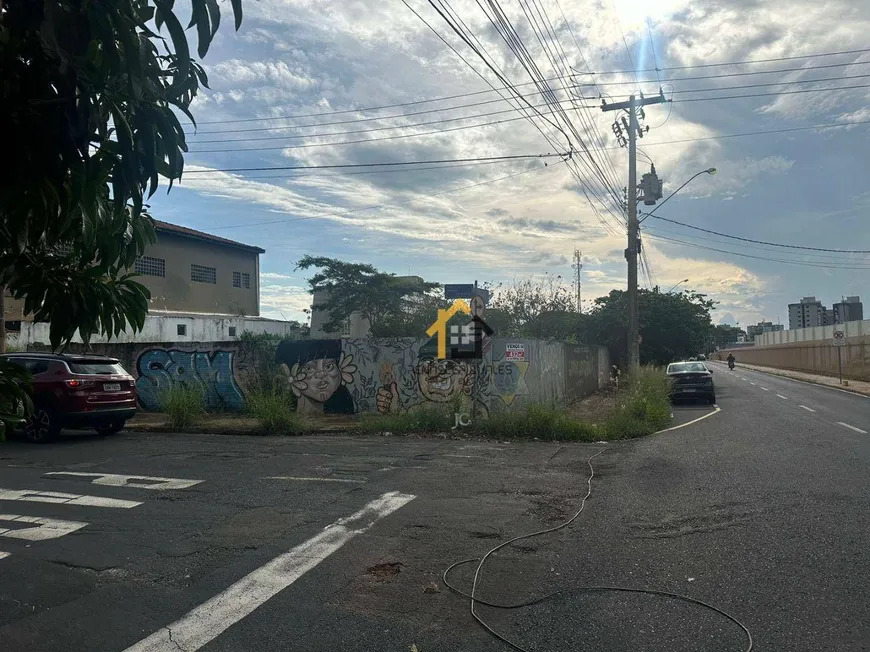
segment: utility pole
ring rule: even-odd
[[[582,313],[581,284],[582,258],[582,252],[575,248],[574,253],[575,285],[576,283],[576,305],[578,313]]]
[[[656,97],[644,98],[642,92],[639,99],[632,94],[628,101],[609,104],[602,100],[602,111],[626,110],[628,114],[628,122],[622,117],[622,123],[628,133],[629,165],[627,195],[628,204],[627,227],[627,246],[625,253],[627,262],[628,344],[628,368],[631,373],[639,367],[639,339],[637,261],[640,250],[639,225],[637,217],[637,177],[636,162],[637,136],[643,137],[644,133],[639,125],[638,112],[643,119],[643,106],[666,102],[662,91]],[[618,120],[613,128],[619,142],[625,142],[625,138],[621,136]]]

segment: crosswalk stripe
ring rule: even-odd
[[[17,490],[0,488],[0,500],[33,502],[82,506],[129,509],[141,505],[141,502],[111,498],[46,491],[28,490]]]
[[[41,517],[36,517],[11,514],[0,514],[0,524],[4,521],[10,522],[31,524],[35,526],[20,529],[4,528],[0,527],[0,536],[31,541],[39,541],[58,538],[89,525],[85,522],[70,521]]]
[[[117,487],[128,487],[155,490],[162,490],[185,489],[201,483],[203,480],[196,480],[160,477],[113,474],[105,473],[73,472],[49,472],[44,475],[54,477],[67,476],[93,478],[92,483],[99,485]]]

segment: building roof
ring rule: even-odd
[[[159,220],[155,220],[155,227],[158,233],[163,232],[169,233],[222,245],[229,246],[260,254],[265,253],[264,249],[217,236],[183,226],[173,224]]]

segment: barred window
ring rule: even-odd
[[[243,273],[241,274],[242,280],[242,286],[247,289],[251,288],[250,287],[250,274],[248,273]]]
[[[165,277],[165,259],[146,256],[142,256],[135,261],[134,269],[136,273],[150,276]]]
[[[207,283],[212,284],[216,284],[216,269],[212,267],[204,266],[196,264],[191,264],[191,280],[195,282]]]
[[[235,270],[232,274],[232,286],[235,288],[241,288],[242,286],[241,273]]]

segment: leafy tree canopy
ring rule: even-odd
[[[156,191],[162,175],[171,182],[181,178],[187,143],[175,109],[194,122],[189,108],[200,87],[207,86],[206,73],[192,57],[185,27],[173,7],[175,0],[0,0],[0,137],[6,157],[0,180],[0,280],[37,320],[51,321],[50,342],[55,349],[79,332],[85,341],[98,332],[117,335],[126,328],[141,329],[151,295],[127,271],[156,235],[144,201]],[[204,58],[220,24],[221,11],[217,0],[190,0],[191,16],[186,28],[195,29],[198,56]],[[242,18],[241,0],[231,0],[237,30]]]

